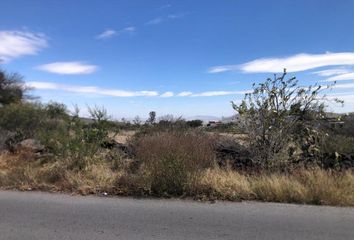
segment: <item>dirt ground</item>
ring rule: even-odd
[[[212,134],[218,134],[218,135],[226,137],[235,139],[238,142],[243,145],[247,143],[248,138],[247,134],[241,134],[223,133],[209,133]],[[117,142],[124,144],[126,144],[129,138],[133,136],[136,132],[136,131],[131,130],[129,131],[122,131],[117,134],[114,138]]]
[[[127,143],[128,139],[134,135],[135,133],[135,131],[122,131],[118,133],[114,138],[117,142],[124,144]]]

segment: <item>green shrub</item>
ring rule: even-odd
[[[66,161],[69,169],[74,169],[81,170],[86,168],[90,164],[103,158],[102,149],[104,142],[108,140],[108,136],[112,128],[106,112],[103,108],[94,107],[96,108],[89,109],[91,116],[91,121],[85,121],[77,115],[67,118],[57,122],[49,131],[42,131],[40,135],[41,142],[58,158]]]
[[[323,87],[316,84],[311,86],[305,87],[300,86],[295,77],[287,78],[286,69],[281,76],[274,75],[274,78],[269,78],[263,83],[257,85],[253,84],[253,91],[249,93],[245,94],[244,100],[239,105],[233,104],[234,109],[240,114],[244,121],[244,126],[250,138],[250,145],[253,154],[252,160],[265,169],[272,170],[283,170],[294,157],[291,145],[298,145],[303,153],[301,161],[306,161],[308,157],[312,155],[312,149],[318,147],[313,144],[312,139],[317,137],[318,129],[318,123],[325,115],[325,104],[327,100],[323,94],[324,91],[332,86],[330,85]],[[337,103],[342,101],[335,100]]]
[[[200,127],[203,126],[203,121],[201,120],[189,120],[191,121],[187,121],[186,123],[189,127],[194,128]]]
[[[23,77],[20,75],[16,73],[9,74],[4,71],[0,69],[0,107],[3,106],[13,103],[19,103],[21,102],[28,97],[26,94],[28,90],[25,85],[23,81]]]
[[[38,130],[43,124],[45,120],[45,112],[40,104],[24,103],[20,103],[16,104],[10,104],[0,108],[0,128],[4,129],[8,131],[20,134],[25,138],[31,138],[35,136]]]
[[[321,143],[320,147],[321,147],[320,151],[324,153],[332,153],[337,152],[341,154],[354,154],[354,137],[345,136],[341,135],[332,134],[329,136],[324,137]]]
[[[67,107],[63,104],[55,102],[51,102],[44,106],[44,107],[47,117],[49,117],[51,119],[68,119],[69,116]]]

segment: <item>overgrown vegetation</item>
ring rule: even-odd
[[[206,127],[201,120],[186,121],[182,118],[169,115],[158,117],[156,112],[150,112],[146,122],[137,116],[132,123],[126,120],[118,122],[111,119],[104,107],[88,108],[89,116],[85,118],[80,117],[78,108],[73,112],[69,112],[65,105],[53,102],[45,104],[33,101],[19,75],[0,72],[0,187],[4,188],[31,189],[72,192],[85,194],[106,192],[110,194],[152,196],[181,196],[201,199],[250,200],[354,206],[354,119],[352,115],[341,116],[331,120],[326,112],[324,91],[329,89],[318,86],[299,87],[296,78],[286,79],[286,73],[254,87],[253,92],[246,95],[244,101],[240,105],[232,104],[239,114],[237,121],[229,123],[221,123],[213,127]],[[128,130],[133,132],[127,140],[120,139]]]
[[[167,194],[174,195],[182,195],[190,186],[186,185],[194,185],[200,176],[202,170],[212,167],[215,161],[215,153],[213,150],[215,142],[212,136],[195,131],[174,131],[172,132],[156,132],[139,138],[135,140],[134,145],[136,153],[136,157],[142,165],[142,171],[147,173],[147,180],[151,188],[152,193],[159,195]]]
[[[321,91],[331,88],[329,86],[323,87],[319,85],[304,87],[299,86],[298,81],[295,77],[287,78],[287,74],[284,69],[284,73],[279,77],[274,74],[274,78],[268,78],[265,82],[258,85],[253,84],[253,91],[246,94],[244,99],[241,104],[237,105],[233,103],[234,108],[244,120],[244,127],[250,138],[250,146],[252,150],[252,160],[262,169],[285,169],[291,166],[292,162],[312,163],[316,159],[315,152],[318,148],[316,139],[320,136],[320,123],[325,117],[325,96],[321,95]],[[300,151],[302,156],[297,156]]]

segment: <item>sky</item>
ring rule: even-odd
[[[132,0],[128,1],[112,0],[59,0],[1,0],[0,31],[0,68],[9,72],[17,72],[24,76],[24,82],[33,88],[32,94],[40,97],[43,102],[58,101],[66,104],[70,108],[77,104],[85,114],[87,106],[104,106],[114,118],[132,118],[137,115],[147,117],[149,111],[156,111],[158,116],[169,114],[186,117],[201,116],[230,116],[235,113],[231,106],[230,101],[240,101],[253,84],[261,82],[286,68],[290,76],[296,76],[301,85],[337,83],[328,95],[345,100],[344,106],[330,104],[328,110],[339,112],[354,111],[354,0],[348,0],[246,0],[196,0],[192,1],[182,0]]]

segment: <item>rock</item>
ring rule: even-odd
[[[101,145],[101,147],[109,149],[117,149],[124,153],[126,155],[130,157],[134,156],[134,153],[132,147],[128,145],[121,143],[118,142],[114,140],[110,140],[103,142]]]
[[[226,166],[229,164],[233,169],[240,170],[245,170],[252,169],[254,166],[251,157],[251,155],[248,149],[235,141],[230,139],[223,139],[223,141],[220,141],[217,145],[215,151],[216,149],[217,160],[218,158],[218,164],[221,166]]]
[[[35,153],[43,152],[45,148],[44,146],[39,143],[40,142],[34,139],[25,139],[16,145],[15,149],[18,151],[20,150],[24,150],[29,151]]]

